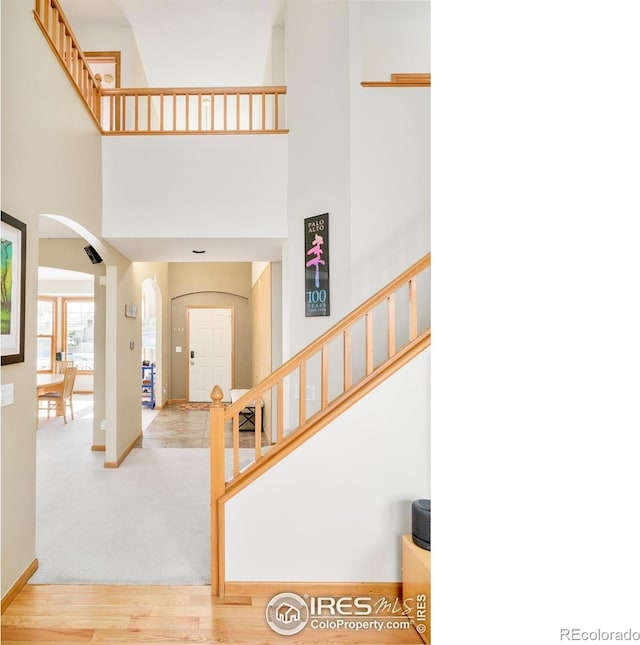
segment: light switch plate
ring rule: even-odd
[[[14,386],[13,382],[8,384],[3,384],[1,387],[1,406],[10,405],[14,403]]]

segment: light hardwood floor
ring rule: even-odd
[[[26,585],[2,616],[1,642],[5,645],[20,643],[193,643],[259,644],[286,643],[291,645],[339,643],[349,645],[374,645],[380,643],[402,645],[423,643],[415,629],[356,630],[350,629],[331,630],[306,628],[295,636],[281,636],[270,630],[265,619],[266,597],[228,597],[224,600],[212,597],[209,586],[188,586],[184,587],[152,586]],[[399,615],[388,615],[389,620],[401,620]]]

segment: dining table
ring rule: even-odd
[[[37,396],[47,393],[58,392],[62,395],[64,378],[64,374],[48,373],[37,373]],[[60,396],[60,401],[56,402],[56,416],[62,416],[62,396]]]

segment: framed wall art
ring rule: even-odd
[[[0,307],[1,319],[1,365],[24,362],[25,322],[25,286],[26,264],[26,224],[2,211],[1,216],[1,260],[0,271],[1,303]]]
[[[305,233],[305,317],[330,316],[329,267],[329,213],[304,219]]]

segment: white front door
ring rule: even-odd
[[[220,385],[224,393],[224,400],[230,400],[230,390],[232,386],[232,308],[188,308],[188,395],[189,401],[200,402],[209,402],[213,385]]]

